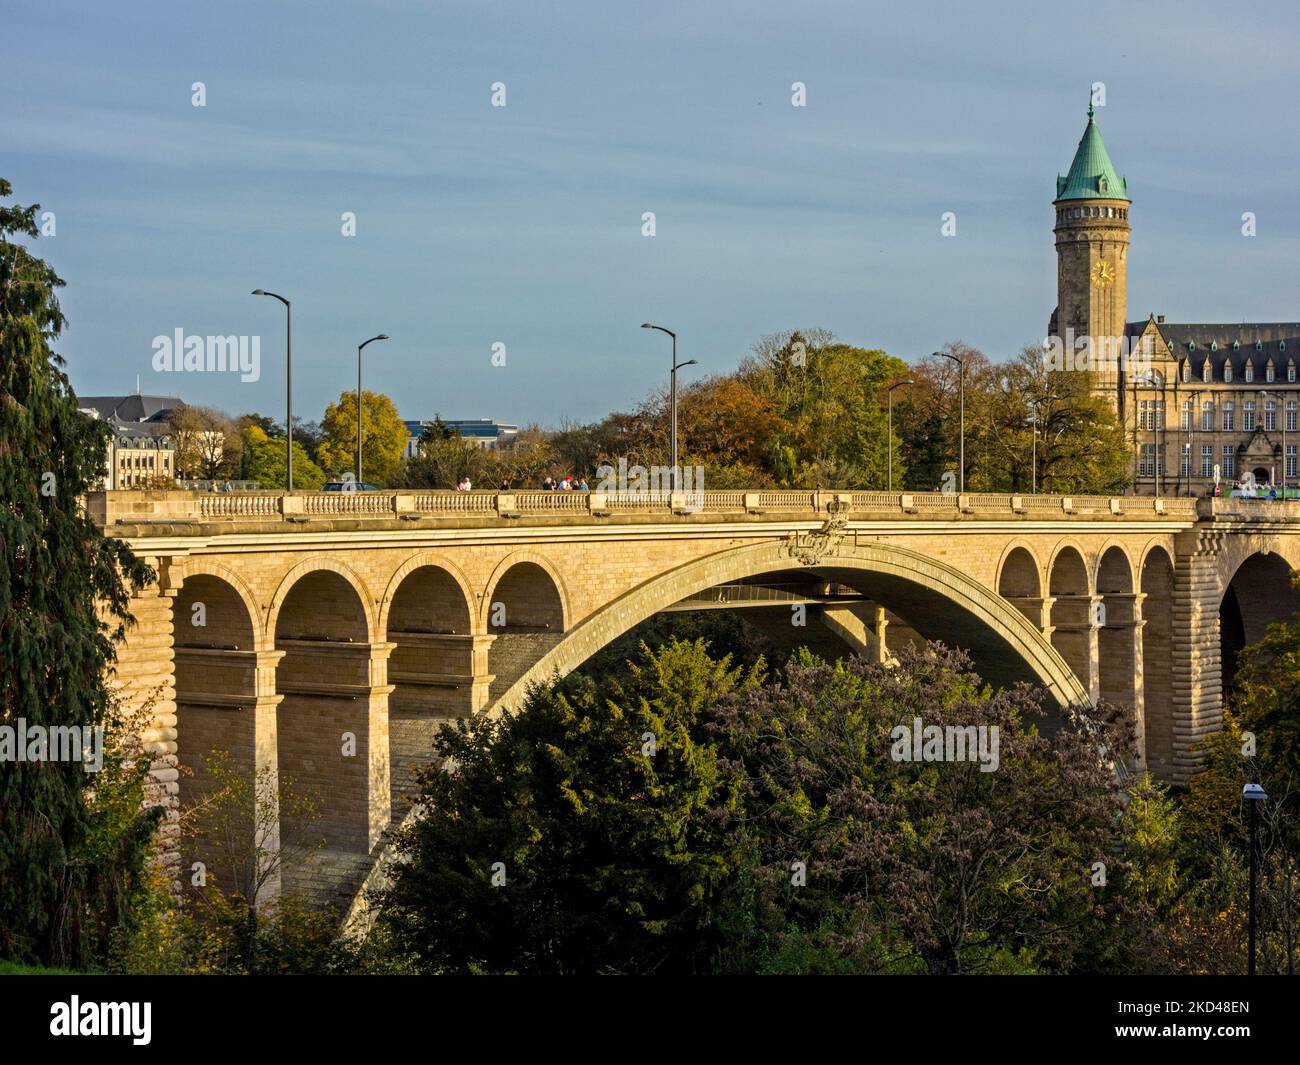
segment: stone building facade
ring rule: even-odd
[[[1241,482],[1295,492],[1300,489],[1297,359],[1300,354],[1300,322],[1217,324],[1168,322],[1163,314],[1136,321],[1127,320],[1126,291],[1130,228],[1128,184],[1114,169],[1090,106],[1088,122],[1067,175],[1057,177],[1055,236],[1058,261],[1058,304],[1049,321],[1049,338],[1057,338],[1065,350],[1088,350],[1098,390],[1113,401],[1131,445],[1135,492],[1147,495],[1203,495],[1212,491],[1217,477],[1225,494]],[[1075,348],[1086,337],[1086,348]]]

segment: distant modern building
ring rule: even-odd
[[[162,479],[172,481],[176,478],[175,444],[169,421],[171,412],[186,405],[178,397],[133,395],[77,397],[82,412],[108,424],[113,431],[106,462],[107,472],[101,487],[110,490],[141,488]]]
[[[517,425],[499,422],[491,419],[467,419],[463,420],[443,420],[442,424],[447,429],[483,448],[495,448],[509,443],[517,436],[519,429]],[[431,420],[408,420],[404,422],[408,432],[408,440],[404,455],[409,458],[417,454],[419,441],[425,430],[436,423]]]

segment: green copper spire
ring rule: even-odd
[[[1117,173],[1111,161],[1095,121],[1095,111],[1090,99],[1087,125],[1080,141],[1068,174],[1057,178],[1057,201],[1095,199],[1128,200],[1126,182]]]

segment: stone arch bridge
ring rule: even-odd
[[[1132,707],[1145,764],[1166,781],[1184,783],[1197,766],[1193,744],[1220,726],[1222,694],[1239,648],[1297,609],[1288,574],[1300,565],[1300,504],[1238,500],[914,494],[816,491],[722,491],[621,497],[577,492],[250,493],[108,492],[88,498],[94,519],[156,568],[158,581],[131,601],[135,623],[121,648],[114,679],[126,707],[148,707],[152,799],[168,806],[164,860],[178,884],[203,845],[181,843],[177,816],[212,784],[204,764],[209,751],[226,751],[233,771],[258,779],[290,779],[317,802],[324,849],[266,885],[346,903],[379,860],[388,827],[410,808],[414,769],[428,761],[432,734],[444,720],[516,706],[529,683],[569,671],[640,621],[665,610],[745,609],[770,632],[807,642],[816,636],[883,661],[898,643],[934,638],[969,650],[982,674],[992,682],[1035,681],[1063,704],[1102,697]],[[271,847],[292,824],[256,829]]]

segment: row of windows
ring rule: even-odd
[[[1164,404],[1153,401],[1139,402],[1138,417],[1139,428],[1153,430],[1164,425]],[[1218,405],[1221,421],[1221,432],[1236,432],[1236,405],[1231,401],[1225,401]],[[1257,413],[1256,402],[1247,400],[1242,405],[1241,432],[1253,432],[1257,426]],[[1277,402],[1269,399],[1264,405],[1262,427],[1268,433],[1278,429]],[[1200,427],[1201,431],[1207,432],[1214,431],[1215,403],[1206,400],[1202,405]],[[1287,400],[1285,408],[1285,432],[1297,432],[1298,423],[1297,400]],[[1184,432],[1192,429],[1193,401],[1187,400],[1182,403],[1181,427]]]
[[[1104,218],[1127,219],[1128,209],[1109,206],[1105,207],[1078,207],[1058,209],[1057,222],[1063,222],[1073,219],[1088,218]]]
[[[1201,379],[1202,383],[1211,383],[1213,379],[1213,367],[1210,360],[1206,359],[1202,366]],[[1225,362],[1222,371],[1222,383],[1231,383],[1234,379],[1234,371],[1230,362]],[[1248,361],[1243,368],[1243,382],[1250,383],[1255,381],[1254,365]],[[1276,379],[1276,371],[1271,359],[1265,366],[1264,382],[1273,383]],[[1288,383],[1296,383],[1296,368],[1293,361],[1288,361],[1286,379]],[[1182,365],[1182,381],[1191,382],[1191,367],[1185,360]]]
[[[1138,469],[1138,477],[1155,477],[1159,466],[1159,475],[1163,477],[1165,470],[1163,449],[1151,444],[1145,444],[1141,447]],[[1226,445],[1220,449],[1220,477],[1230,479],[1236,478],[1236,446]],[[1200,450],[1200,477],[1208,479],[1214,475],[1215,445],[1203,445]],[[1288,444],[1286,450],[1286,475],[1288,479],[1297,477],[1298,466],[1297,445]],[[1180,474],[1186,478],[1190,478],[1192,457],[1190,448],[1185,445],[1181,448]]]
[[[119,468],[124,470],[132,468],[139,469],[156,469],[155,456],[149,455],[147,456],[121,457],[119,461]],[[161,462],[161,468],[165,471],[170,468],[170,457],[164,456]]]

